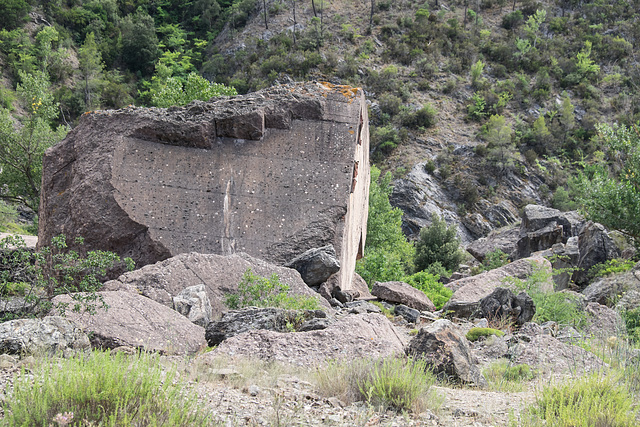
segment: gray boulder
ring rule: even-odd
[[[212,310],[210,302],[207,296],[205,286],[202,284],[191,286],[186,288],[173,298],[173,309],[189,319],[191,322],[203,327],[205,327],[212,321]]]
[[[584,310],[587,316],[587,324],[584,331],[589,335],[599,338],[602,338],[606,339],[612,336],[619,336],[626,331],[626,327],[622,318],[618,312],[606,306],[593,302],[588,302]]]
[[[106,303],[109,309],[98,308],[94,314],[86,313],[80,313],[67,310],[66,315],[69,321],[73,322],[90,335],[93,348],[112,349],[122,346],[127,346],[149,351],[167,354],[193,354],[205,347],[204,328],[194,324],[174,310],[143,296],[129,292],[121,291],[113,292],[97,292],[98,296]],[[73,303],[70,295],[59,295],[53,299],[54,305]]]
[[[614,274],[595,280],[583,290],[581,292],[588,301],[596,302],[603,305],[610,305],[622,295],[623,300],[626,294],[632,291],[636,291],[640,292],[640,263],[637,263],[630,271]]]
[[[402,304],[400,304],[395,307],[394,312],[395,314],[403,317],[407,322],[412,323],[417,323],[420,317],[420,311],[409,307]]]
[[[391,322],[383,314],[369,313],[370,314],[347,315],[324,329],[305,332],[286,333],[263,330],[252,330],[224,340],[217,348],[197,358],[206,363],[222,356],[248,357],[269,361],[278,361],[296,365],[315,366],[325,364],[332,360],[354,360],[358,358],[381,358],[403,354],[405,342],[402,335],[396,332]]]
[[[283,265],[286,267],[295,269],[299,272],[303,280],[307,285],[312,287],[319,286],[335,273],[340,270],[340,263],[338,259],[333,245],[328,245],[323,247],[310,249]]]
[[[508,278],[516,278],[521,280],[525,280],[538,269],[546,271],[549,275],[549,280],[539,284],[541,290],[549,292],[554,288],[551,278],[551,265],[548,260],[540,257],[533,257],[515,261],[502,267],[469,277],[448,283],[447,286],[454,291],[451,298],[443,308],[446,311],[451,311],[455,316],[462,317],[472,317],[478,310],[480,300],[490,295],[496,288],[505,287],[511,287]]]
[[[588,284],[588,274],[591,267],[609,260],[620,257],[621,253],[613,240],[609,235],[605,227],[600,224],[589,221],[585,225],[580,232],[578,241],[579,253],[579,257],[578,270],[575,271],[572,277],[573,281],[579,286],[584,287]]]
[[[186,288],[191,286],[204,285],[212,310],[212,319],[218,319],[228,310],[224,303],[225,295],[238,291],[238,286],[247,270],[251,270],[253,274],[264,277],[269,277],[273,274],[278,275],[280,282],[289,286],[291,295],[295,295],[318,298],[320,304],[330,310],[329,303],[318,295],[305,284],[296,270],[275,265],[241,253],[225,256],[193,253],[181,254],[171,258],[122,275],[116,280],[105,283],[105,290],[125,290],[145,296],[168,307],[173,307],[173,297],[179,294]]]
[[[252,330],[268,330],[278,332],[293,332],[304,322],[314,318],[327,318],[326,313],[321,310],[303,310],[301,311],[270,307],[266,308],[250,307],[244,309],[228,311],[220,320],[209,323],[206,328],[205,335],[208,345],[212,347],[218,345],[225,340],[236,335]]]
[[[477,365],[468,341],[460,329],[447,319],[439,319],[427,327],[423,327],[409,343],[406,349],[406,355],[426,360],[429,366],[435,374],[451,380],[483,387],[487,385],[486,380],[481,373]]]
[[[509,226],[501,229],[492,231],[487,237],[476,240],[467,246],[466,250],[480,262],[483,262],[487,254],[498,249],[508,255],[509,259],[514,260],[516,256],[517,242],[519,238],[519,229],[515,226]]]
[[[568,288],[570,284],[574,270],[574,268],[578,266],[580,260],[580,256],[578,242],[578,236],[568,238],[566,244],[558,243],[552,246],[550,255],[552,260],[552,268],[556,271],[564,271],[559,274],[554,274],[553,279],[555,286],[555,290],[559,291]]]
[[[352,280],[352,288],[348,291],[343,292],[351,296],[351,300],[356,299],[375,299],[371,294],[367,284],[361,276],[356,273],[354,273]],[[336,298],[341,291],[339,284],[339,274],[335,274],[330,277],[319,287],[319,294],[329,301],[333,298]]]
[[[49,316],[41,319],[19,319],[6,322],[0,324],[0,353],[19,354],[38,354],[44,352],[48,354],[53,354],[69,350],[84,350],[90,348],[89,338],[78,326],[68,319],[58,316]]]
[[[477,317],[489,319],[499,319],[510,318],[518,325],[522,325],[527,322],[531,321],[535,313],[535,305],[531,297],[524,292],[515,295],[511,290],[504,288],[496,288],[491,294],[479,301]]]
[[[517,258],[524,258],[530,256],[532,253],[551,248],[555,243],[566,243],[569,238],[578,235],[581,225],[585,220],[576,212],[564,212],[554,209],[537,205],[526,205],[523,211],[520,233],[520,237],[517,244]]]
[[[372,294],[380,299],[393,303],[402,304],[415,309],[423,311],[435,311],[435,307],[431,300],[427,297],[425,293],[417,289],[406,283],[398,281],[393,281],[391,282],[375,282],[372,289]]]

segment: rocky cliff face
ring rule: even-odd
[[[266,260],[283,263],[311,248],[333,244],[340,258],[343,288],[349,287],[356,260],[364,245],[368,204],[369,176],[368,118],[363,92],[350,87],[311,83],[275,87],[245,96],[191,104],[183,108],[157,109],[132,108],[87,114],[64,141],[47,152],[44,161],[39,237],[43,245],[60,232],[70,237],[83,236],[89,248],[111,250],[134,259],[139,267],[177,254],[193,251],[226,255],[242,251]]]

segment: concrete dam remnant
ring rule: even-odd
[[[133,258],[138,267],[191,251],[224,255],[241,252],[281,265],[309,249],[333,244],[340,259],[340,284],[343,289],[350,289],[356,258],[361,255],[365,244],[369,183],[369,136],[367,110],[363,90],[326,83],[301,83],[274,87],[243,96],[222,98],[166,109],[131,107],[115,111],[98,111],[86,114],[63,141],[45,152],[39,228],[39,240],[43,245],[59,234],[85,237],[85,248],[107,250]]]

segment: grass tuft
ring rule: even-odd
[[[512,365],[510,361],[505,359],[499,359],[494,362],[484,369],[483,373],[489,384],[489,389],[493,391],[504,392],[520,392],[526,390],[526,382],[535,378],[535,374],[527,364]]]

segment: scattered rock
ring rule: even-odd
[[[532,253],[550,248],[557,243],[566,243],[569,238],[578,235],[580,227],[584,220],[576,211],[564,212],[554,209],[538,205],[526,205],[523,211],[520,232],[520,238],[517,244],[517,258],[522,258],[529,257]]]
[[[381,309],[377,306],[367,301],[354,301],[345,303],[345,308],[347,308],[349,313],[353,314],[374,313],[382,313]]]
[[[297,311],[271,307],[265,308],[250,307],[237,310],[233,310],[226,313],[220,320],[211,322],[207,325],[205,337],[209,346],[212,347],[218,345],[226,339],[250,330],[266,330],[280,332],[294,332],[297,326],[308,320],[318,317],[322,318],[326,318],[326,313],[321,310],[311,310]]]
[[[417,323],[420,317],[420,311],[409,307],[402,304],[400,304],[395,307],[394,312],[397,315],[401,316],[405,319],[410,323]]]
[[[589,335],[596,337],[605,339],[611,336],[618,336],[627,331],[623,320],[618,312],[606,306],[593,302],[588,302],[584,310],[587,316],[587,325],[585,328],[585,332]]]
[[[0,324],[0,353],[17,354],[38,354],[43,352],[53,354],[68,350],[77,351],[89,349],[90,345],[88,336],[73,322],[69,319],[58,316],[49,316],[41,319],[19,319],[6,322]]]
[[[390,321],[384,315],[372,313],[370,314],[348,315],[332,324],[326,329],[306,332],[286,333],[262,330],[252,330],[227,339],[212,351],[199,357],[204,359],[213,358],[221,355],[234,356],[253,357],[264,360],[276,360],[298,365],[313,366],[326,363],[330,360],[352,360],[363,357],[370,358],[386,357],[401,354],[404,348],[405,339],[395,331]]]
[[[477,315],[489,319],[495,319],[497,320],[509,318],[513,320],[517,325],[522,325],[527,322],[530,322],[535,313],[535,306],[531,297],[524,292],[520,292],[517,296],[510,290],[505,288],[496,288],[491,294],[485,297],[480,300]]]
[[[373,284],[372,294],[380,299],[395,303],[402,304],[421,311],[435,311],[435,306],[427,296],[421,291],[404,282],[393,281],[391,282],[377,282]]]
[[[312,287],[320,285],[335,273],[340,270],[340,264],[333,245],[328,245],[323,247],[310,249],[284,265],[286,267],[293,268],[299,272],[303,280],[307,285]]]
[[[480,262],[483,262],[487,254],[498,249],[505,253],[512,260],[516,259],[517,242],[519,238],[519,228],[514,225],[512,226],[508,226],[501,229],[492,231],[488,236],[474,241],[466,247],[466,250]]]
[[[178,312],[189,319],[193,323],[200,326],[205,327],[212,321],[212,310],[210,302],[207,296],[205,286],[201,284],[199,285],[190,286],[186,288],[173,298],[173,308]]]
[[[352,281],[352,288],[347,292],[342,292],[339,286],[339,277],[336,273],[330,277],[320,286],[318,291],[323,297],[329,301],[332,299],[336,298],[337,294],[342,293],[341,296],[346,301],[350,296],[352,299],[374,299],[369,290],[367,283],[355,272]],[[345,295],[349,295],[349,297],[343,296]]]
[[[473,276],[448,283],[447,286],[454,291],[452,298],[444,305],[443,310],[453,312],[457,317],[466,318],[473,316],[477,311],[480,300],[491,294],[497,288],[510,286],[506,279],[512,277],[523,280],[529,277],[536,269],[540,268],[549,272],[549,281],[540,284],[541,290],[546,292],[553,291],[553,283],[551,279],[551,265],[548,260],[540,257],[533,257],[515,261],[502,267]]]
[[[610,305],[622,295],[624,297],[629,292],[633,290],[640,292],[640,263],[637,263],[631,270],[626,272],[613,274],[595,280],[581,292],[588,301],[592,301],[604,305]]]
[[[417,335],[410,341],[406,349],[406,354],[412,357],[425,359],[435,374],[441,375],[452,380],[483,387],[488,384],[476,364],[476,360],[472,354],[468,340],[456,326],[448,320],[440,319],[428,326],[421,328]]]
[[[186,318],[175,311],[150,299],[140,295],[129,292],[119,291],[111,292],[107,291],[96,293],[107,305],[109,309],[97,308],[95,314],[86,313],[79,313],[67,310],[66,317],[91,336],[91,344],[93,348],[112,349],[122,346],[128,346],[146,351],[159,352],[165,354],[194,354],[206,345],[204,337],[204,328],[192,323]],[[55,305],[74,302],[69,295],[61,295],[54,298],[52,302]]]
[[[296,295],[317,298],[317,294],[304,283],[296,270],[275,265],[241,253],[225,256],[211,254],[190,253],[178,255],[169,259],[122,275],[116,280],[105,283],[105,290],[124,290],[143,295],[169,307],[173,307],[173,297],[180,294],[186,287],[204,285],[212,310],[212,319],[218,319],[228,310],[224,303],[224,299],[227,294],[236,292],[245,272],[250,269],[254,275],[268,278],[273,274],[278,275],[280,282],[289,286],[291,295]],[[330,304],[322,298],[318,298],[320,304],[330,310]]]
[[[585,287],[588,283],[588,276],[590,268],[596,265],[620,256],[620,252],[614,241],[609,236],[604,226],[600,224],[589,221],[582,229],[579,235],[578,243],[580,260],[577,266],[579,268],[573,274],[572,279],[579,287]]]

